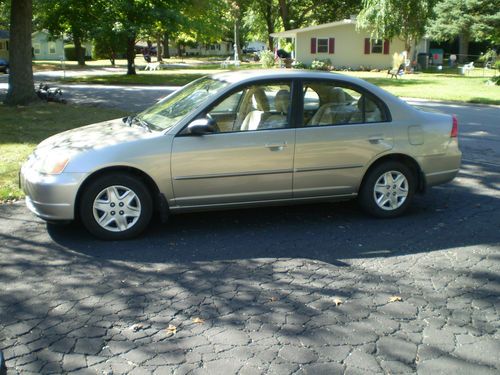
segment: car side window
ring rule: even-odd
[[[357,88],[344,83],[311,83],[306,85],[318,95],[319,107],[311,114],[309,101],[312,95],[306,91],[304,97],[304,115],[303,122],[304,126],[323,126],[368,123],[387,121],[387,117],[385,112],[377,99],[370,94],[363,91]]]
[[[232,132],[253,131],[273,129],[280,129],[289,127],[289,114],[291,90],[291,84],[286,82],[274,82],[272,83],[251,85],[229,95],[205,113],[216,121],[219,133]]]

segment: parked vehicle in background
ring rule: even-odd
[[[0,59],[0,72],[2,72],[6,74],[8,74],[10,69],[9,68],[9,64],[6,60],[2,59]]]
[[[170,214],[200,210],[232,208],[274,204],[345,200],[357,197],[363,208],[372,215],[383,218],[399,216],[408,209],[415,193],[424,192],[427,187],[448,182],[457,175],[462,157],[458,145],[458,124],[456,118],[445,114],[426,112],[412,106],[370,83],[348,76],[323,72],[266,70],[223,73],[199,79],[182,88],[136,116],[96,124],[55,135],[42,142],[21,169],[20,182],[26,194],[26,204],[35,214],[48,221],[80,219],[88,230],[99,238],[113,240],[132,238],[145,230],[156,209],[164,219]]]

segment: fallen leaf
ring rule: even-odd
[[[342,300],[338,298],[334,298],[333,303],[336,305],[334,306],[338,306],[344,303],[343,302]]]
[[[171,324],[169,324],[169,326],[164,330],[168,333],[172,334],[172,335],[176,334],[177,330],[177,327]]]
[[[274,302],[278,301],[278,297],[274,296],[272,296],[269,300],[269,302]]]
[[[205,320],[198,317],[196,317],[192,319],[192,322],[198,324],[202,324],[206,321]]]
[[[398,296],[393,296],[389,298],[388,302],[401,302],[403,300],[402,297]]]
[[[137,323],[129,327],[129,329],[135,332],[139,331],[139,330],[143,329],[143,324]]]

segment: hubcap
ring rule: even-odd
[[[109,231],[116,232],[121,232],[126,230],[135,225],[139,218],[141,213],[141,204],[139,199],[135,193],[130,189],[126,187],[117,185],[108,187],[101,191],[96,197],[93,204],[93,214],[96,221],[101,227]]]
[[[380,176],[376,182],[374,188],[374,198],[376,203],[381,209],[389,211],[394,210],[402,206],[408,195],[408,182],[404,174],[398,171],[388,171]]]

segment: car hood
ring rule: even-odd
[[[80,152],[92,149],[98,149],[122,143],[133,141],[144,138],[149,138],[155,136],[158,132],[151,132],[139,126],[134,125],[130,126],[126,124],[120,118],[115,120],[107,121],[86,126],[63,132],[50,137],[40,143],[36,149],[36,153],[40,154],[48,152]]]

